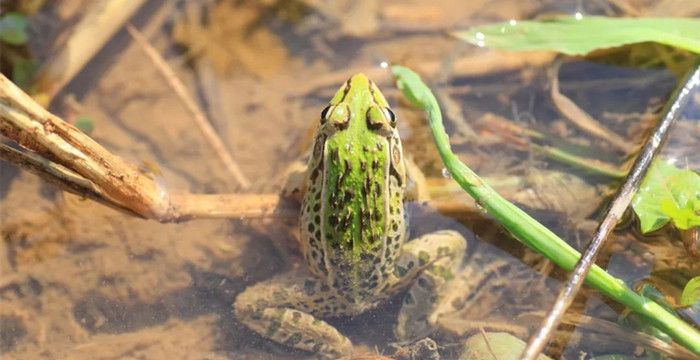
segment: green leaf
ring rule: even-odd
[[[90,117],[86,116],[81,116],[76,119],[75,126],[79,129],[84,133],[88,135],[90,135],[94,129],[94,123]]]
[[[28,38],[26,31],[27,25],[26,17],[18,13],[8,13],[0,18],[0,41],[13,45],[21,45],[26,43]]]
[[[681,296],[680,302],[681,306],[689,306],[694,304],[700,301],[700,275],[690,280],[685,286]]]
[[[640,220],[641,229],[643,233],[651,232],[659,229],[670,221],[679,229],[686,230],[700,225],[700,174],[688,169],[679,169],[672,165],[663,161],[656,161],[652,165],[642,183],[638,192],[633,200],[632,206]]]
[[[533,21],[514,21],[485,25],[454,33],[458,38],[476,45],[515,51],[538,50],[551,50],[571,55],[582,55],[597,49],[616,47],[628,44],[647,42],[656,42],[700,53],[700,19],[680,18],[614,18],[595,16],[573,17],[567,16],[549,20]]]
[[[18,59],[12,63],[12,78],[13,82],[21,88],[27,90],[31,84],[32,79],[40,64],[36,60],[26,59]]]

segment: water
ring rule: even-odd
[[[438,230],[455,229],[468,238],[467,262],[448,296],[463,307],[448,310],[433,337],[445,350],[443,358],[455,358],[460,347],[450,346],[481,330],[472,323],[491,324],[485,330],[508,330],[523,340],[536,319],[527,315],[549,307],[563,275],[508,236],[457,188],[440,162],[422,114],[402,104],[387,69],[388,64],[408,64],[432,82],[445,75],[439,89],[453,102],[444,104],[447,128],[458,155],[509,199],[515,201],[578,248],[587,241],[606,195],[598,189],[617,184],[614,180],[592,176],[528,151],[527,145],[538,137],[524,137],[525,130],[539,131],[549,138],[571,137],[571,147],[591,144],[591,140],[560,118],[550,102],[544,73],[551,61],[523,68],[502,68],[507,55],[488,64],[480,61],[492,55],[487,48],[465,47],[442,33],[489,21],[517,21],[558,10],[570,12],[574,2],[546,5],[535,3],[448,1],[433,4],[390,2],[385,4],[330,2],[313,7],[291,2],[268,8],[255,2],[191,2],[180,8],[152,4],[134,19],[204,110],[236,162],[253,185],[246,192],[256,194],[279,193],[286,168],[313,146],[312,134],[320,112],[338,87],[353,73],[364,72],[382,89],[397,114],[405,150],[427,177],[435,208],[412,204],[409,208],[411,238]],[[303,265],[295,239],[299,226],[288,218],[194,220],[171,225],[142,220],[62,192],[2,161],[0,165],[0,223],[2,231],[0,270],[0,353],[11,358],[232,358],[304,358],[306,354],[275,345],[250,331],[233,316],[231,304],[246,287]],[[122,33],[103,50],[56,101],[73,92],[80,106],[68,111],[57,105],[52,110],[67,120],[83,114],[94,120],[93,138],[115,154],[152,172],[164,191],[215,194],[243,192],[195,124],[191,115],[136,45]],[[631,70],[580,61],[563,66],[560,77],[562,91],[617,133],[638,142],[649,125],[641,120],[655,98],[663,98],[674,83],[668,72]],[[395,298],[359,316],[329,320],[362,350],[375,348],[388,352],[401,298]],[[621,235],[614,239],[616,258],[635,264],[637,253],[655,253],[656,268],[697,270],[697,263],[663,242],[639,243]],[[584,333],[581,339],[549,350],[570,359],[580,351],[598,355],[628,351],[623,341],[602,341]],[[50,32],[67,31],[81,6],[55,5],[60,11],[41,10],[53,28],[45,30],[46,18],[37,19],[38,41]],[[676,138],[672,156],[697,169],[698,153],[681,150],[697,148],[697,123],[688,122]],[[575,310],[613,322],[619,314],[593,297],[589,303],[579,302]],[[618,165],[626,158],[595,141],[583,154]],[[513,127],[509,103],[534,104],[527,113],[538,121]],[[465,123],[478,134],[478,139],[466,139]],[[603,9],[587,8],[585,14],[601,14]],[[168,18],[164,26],[148,25]],[[686,116],[697,119],[697,109]],[[37,45],[40,58],[46,50]]]

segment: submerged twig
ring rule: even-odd
[[[629,205],[653,159],[668,136],[670,127],[680,115],[685,105],[690,99],[694,89],[700,86],[700,65],[693,70],[689,73],[679,89],[674,93],[663,112],[663,116],[652,134],[647,140],[618,194],[610,206],[605,217],[599,226],[590,244],[576,265],[566,285],[559,295],[557,300],[537,333],[531,337],[527,348],[520,359],[526,360],[534,360],[544,348],[554,330],[560,322],[562,317],[572,302],[593,264],[598,253],[605,241],[616,225]]]
[[[623,178],[626,172],[611,164],[600,160],[591,158],[578,156],[563,149],[548,145],[538,145],[530,140],[546,140],[551,138],[551,136],[523,126],[493,113],[486,113],[477,121],[476,129],[480,130],[480,135],[486,132],[492,133],[503,141],[507,146],[511,146],[521,151],[531,150],[540,153],[549,159],[580,169],[592,174],[615,178]]]
[[[186,88],[176,75],[172,69],[162,57],[148,42],[146,38],[130,23],[126,25],[126,29],[132,37],[139,45],[154,65],[188,110],[192,115],[197,125],[220,159],[224,164],[228,172],[232,174],[241,187],[245,189],[250,188],[250,182],[240,169],[223,142],[207,119],[203,112],[187,92]]]
[[[615,179],[622,179],[626,174],[626,172],[608,163],[596,159],[580,157],[555,147],[549,146],[542,146],[535,144],[529,144],[530,148],[537,152],[544,154],[548,158],[559,162],[585,171],[590,174],[608,177]]]
[[[561,62],[555,62],[550,72],[551,94],[552,101],[561,114],[579,128],[589,134],[605,141],[627,154],[632,152],[634,147],[620,136],[606,128],[582,109],[566,96],[561,93],[559,89],[558,73]]]

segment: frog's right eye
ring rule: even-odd
[[[329,105],[323,109],[321,113],[321,119],[320,119],[322,124],[326,122],[327,121],[330,114],[330,110],[332,106],[333,105]]]

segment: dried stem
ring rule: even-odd
[[[197,125],[227,169],[234,177],[239,184],[245,189],[250,188],[250,182],[241,171],[239,166],[235,161],[203,112],[189,94],[185,86],[179,79],[163,57],[152,47],[141,33],[132,24],[127,24],[126,29],[132,37],[141,47],[174,92],[192,115]]]
[[[561,62],[556,62],[550,73],[551,91],[551,97],[554,104],[562,115],[580,129],[589,134],[605,141],[627,154],[634,150],[634,146],[620,136],[605,127],[577,105],[569,98],[561,93],[559,89],[558,73]]]

